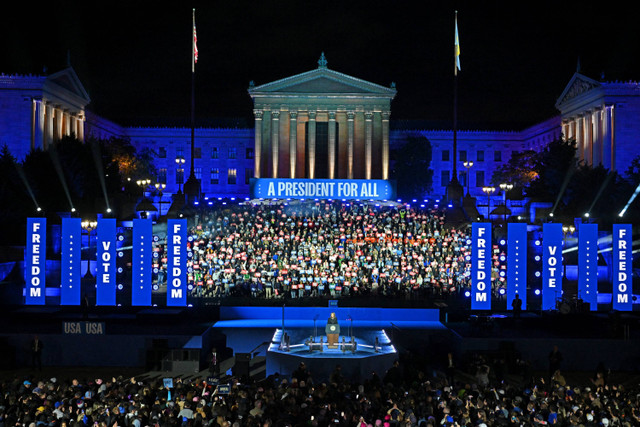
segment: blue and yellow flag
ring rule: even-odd
[[[460,60],[460,45],[458,32],[457,17],[457,12],[456,10],[455,19],[455,30],[454,47],[455,59],[454,70],[454,74],[455,76],[460,69],[461,71]]]

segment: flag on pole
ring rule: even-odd
[[[195,9],[193,9],[193,64],[197,63],[198,58],[197,39],[196,31],[195,18]]]
[[[460,46],[458,33],[457,16],[457,10],[455,13],[455,30],[454,47],[455,59],[454,70],[454,74],[455,76],[460,69],[461,71],[460,60]],[[195,31],[195,26],[194,28],[194,33]]]

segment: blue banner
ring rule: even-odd
[[[132,305],[137,306],[151,306],[151,294],[152,288],[151,280],[152,266],[151,268],[153,250],[152,243],[153,239],[152,232],[152,221],[149,219],[134,219],[133,224],[132,247]]]
[[[96,288],[96,305],[116,305],[116,252],[115,248],[116,242],[116,220],[112,218],[99,218],[97,228],[97,255]]]
[[[492,254],[491,225],[490,223],[472,223],[472,268],[471,272],[472,276],[471,305],[471,310],[491,310],[491,295],[492,290],[491,277]]]
[[[45,276],[46,254],[46,218],[27,218],[27,236],[25,252],[25,281],[26,285],[25,294],[25,304],[30,305],[45,305]]]
[[[578,230],[579,241],[578,244],[578,296],[584,303],[588,303],[591,311],[597,310],[598,260],[598,224],[592,224],[580,223]]]
[[[522,309],[525,310],[527,302],[527,224],[523,223],[508,223],[507,272],[507,309],[512,311],[512,302],[517,294],[522,301]]]
[[[60,305],[80,305],[81,297],[81,247],[82,231],[80,218],[62,218],[61,253],[61,282]]]
[[[613,276],[612,309],[622,311],[632,311],[632,228],[631,224],[613,224]]]
[[[556,309],[556,301],[562,297],[562,266],[563,258],[562,254],[563,246],[563,235],[562,224],[556,223],[545,223],[543,226],[543,242],[542,289],[542,301],[541,310],[552,310]]]
[[[187,286],[187,273],[186,269],[187,247],[187,223],[186,219],[169,219],[167,229],[167,306],[186,306]]]
[[[395,200],[395,189],[393,183],[387,180],[341,179],[283,179],[262,178],[250,180],[250,194],[252,198],[277,199],[347,199],[370,200]]]

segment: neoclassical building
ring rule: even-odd
[[[453,169],[452,131],[448,129],[427,129],[391,115],[396,90],[330,70],[323,56],[316,69],[261,85],[249,84],[248,94],[253,99],[254,125],[195,128],[194,174],[201,181],[201,191],[205,197],[248,197],[251,178],[289,178],[392,179],[392,152],[410,137],[420,136],[429,140],[432,148],[433,189],[426,197],[443,197]],[[614,82],[596,81],[576,72],[557,101],[558,115],[524,129],[496,131],[457,130],[457,171],[465,192],[487,199],[481,188],[490,184],[493,172],[508,161],[514,152],[539,149],[563,135],[577,140],[579,158],[589,164],[600,165],[624,174],[631,160],[640,154],[640,85],[636,82]],[[157,180],[166,184],[165,196],[179,191],[189,175],[190,129],[186,127],[127,127],[91,113],[89,99],[73,69],[69,68],[47,76],[0,75],[0,145],[7,144],[12,154],[20,161],[34,148],[45,148],[65,135],[75,135],[82,140],[89,136],[105,139],[112,137],[128,137],[136,148],[151,148],[156,154]],[[473,167],[465,168],[464,161],[473,162]],[[186,164],[177,163],[175,159],[187,159]]]
[[[391,102],[396,93],[395,88],[382,86],[346,75],[329,69],[323,53],[318,63],[318,68],[307,72],[258,86],[251,86],[248,91],[254,103],[255,126],[254,133],[254,178],[298,178],[389,179],[389,122],[391,110]]]
[[[72,135],[84,141],[85,129],[85,108],[90,103],[90,99],[73,69],[67,68],[59,72],[46,76],[24,75],[10,75],[0,74],[0,144],[7,144],[16,159],[22,159],[33,149],[47,149],[54,141]]]
[[[595,166],[601,165],[608,169],[624,174],[632,159],[640,153],[639,121],[640,117],[640,84],[636,82],[611,82],[597,81],[576,72],[556,103],[556,107],[561,113],[563,134],[567,137],[576,139],[578,149],[576,156],[587,164]]]

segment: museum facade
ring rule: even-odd
[[[577,139],[579,160],[624,173],[634,157],[640,154],[638,135],[640,131],[640,84],[633,82],[607,82],[593,80],[579,73],[575,73],[556,103],[559,115],[525,129],[498,131],[456,131],[458,155],[452,153],[453,130],[443,129],[420,129],[391,116],[396,89],[366,81],[329,69],[323,55],[314,70],[260,85],[250,84],[247,92],[253,102],[254,125],[244,127],[197,127],[195,131],[194,174],[200,181],[202,195],[208,198],[249,197],[250,180],[266,178],[392,180],[392,151],[412,137],[419,136],[429,140],[432,147],[433,188],[425,197],[443,197],[453,170],[459,171],[458,179],[471,195],[483,196],[482,187],[490,184],[493,172],[508,161],[514,152],[540,149],[550,142],[563,136]],[[150,148],[156,153],[157,181],[166,184],[166,195],[180,191],[189,173],[191,129],[184,127],[127,127],[93,114],[89,108],[90,100],[72,67],[48,76],[0,75],[0,144],[7,144],[12,154],[20,161],[34,148],[44,149],[65,135],[74,135],[83,140],[88,137],[107,139],[111,137],[128,138],[137,149]],[[452,163],[455,157],[458,163],[455,169]]]

